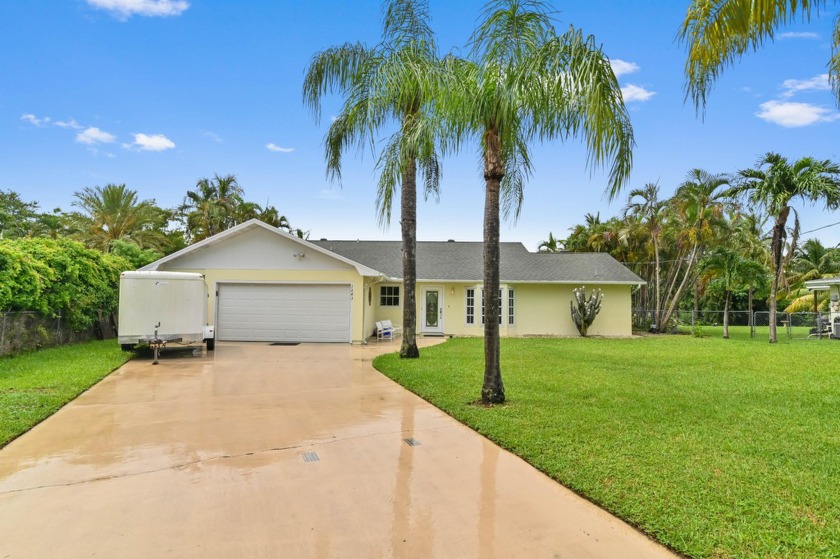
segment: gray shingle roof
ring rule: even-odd
[[[521,243],[503,242],[500,246],[500,262],[501,282],[603,283],[619,283],[634,284],[643,283],[639,277],[606,253],[531,253]],[[419,280],[478,281],[483,280],[483,244],[479,242],[417,242],[417,276]],[[309,241],[316,245],[394,278],[402,278],[401,241],[334,241]]]

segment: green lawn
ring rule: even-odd
[[[479,396],[483,369],[482,339],[455,339],[423,351],[420,360],[400,360],[396,354],[381,356],[373,363],[379,370],[566,485],[638,527],[666,545],[690,557],[840,557],[840,341],[802,341],[773,345],[746,339],[727,340],[686,336],[654,336],[632,339],[502,339],[502,369],[509,403],[488,409],[471,403]]]
[[[76,344],[47,349],[12,357],[0,358],[0,448],[27,431],[131,358],[132,353],[122,352],[115,340],[108,340]]]

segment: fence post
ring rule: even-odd
[[[787,336],[789,340],[792,339],[792,329],[791,325],[792,319],[791,313],[784,313],[787,314]]]
[[[695,334],[695,312],[692,308],[691,313],[691,333],[693,337]]]
[[[5,335],[7,315],[8,313],[4,312],[3,315],[2,328],[0,328],[0,350],[2,350],[5,346]],[[0,351],[0,356],[4,352]]]
[[[61,328],[61,320],[62,316],[60,312],[57,317],[57,333],[56,337],[59,345],[64,343],[63,342],[63,334]]]

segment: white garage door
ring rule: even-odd
[[[218,340],[241,341],[301,342],[351,342],[351,308],[350,285],[296,285],[248,284],[221,284],[219,288],[218,300],[217,335]]]

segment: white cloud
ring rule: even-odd
[[[625,103],[634,102],[643,102],[648,100],[653,97],[656,93],[652,91],[648,90],[643,87],[631,84],[629,84],[621,88],[622,95]]]
[[[824,73],[809,79],[801,80],[791,79],[785,80],[782,84],[783,91],[781,96],[788,98],[801,91],[822,90],[831,90],[828,73]]]
[[[808,32],[784,32],[776,36],[780,39],[818,39],[819,37],[818,33]]]
[[[208,138],[209,138],[218,143],[222,143],[223,139],[219,135],[215,133],[210,131],[206,131],[203,135]]]
[[[123,147],[127,149],[136,149],[142,151],[163,151],[169,149],[175,148],[175,143],[162,134],[155,134],[149,135],[142,133],[134,134],[134,144],[123,144]]]
[[[288,148],[279,146],[273,143],[270,143],[265,146],[269,151],[275,152],[290,153],[294,151],[294,148]]]
[[[86,0],[88,4],[95,8],[106,10],[119,19],[126,20],[133,15],[137,15],[155,17],[177,16],[189,8],[189,3],[185,0]]]
[[[76,140],[77,142],[89,145],[93,145],[101,143],[111,143],[115,141],[116,137],[108,132],[103,131],[96,127],[88,127],[76,135]]]
[[[635,63],[631,62],[627,62],[619,59],[613,59],[610,61],[614,74],[618,77],[628,74],[633,73],[639,70],[639,66]]]
[[[62,128],[81,129],[84,127],[74,120],[76,119],[71,119],[67,121],[54,121],[54,125]]]
[[[21,115],[20,119],[25,121],[37,127],[41,127],[46,125],[51,121],[50,117],[37,118],[36,115],[29,113]]]
[[[773,100],[760,104],[761,111],[755,113],[760,119],[785,127],[801,127],[823,122],[830,122],[840,118],[840,114],[827,108],[805,103],[777,101]]]

